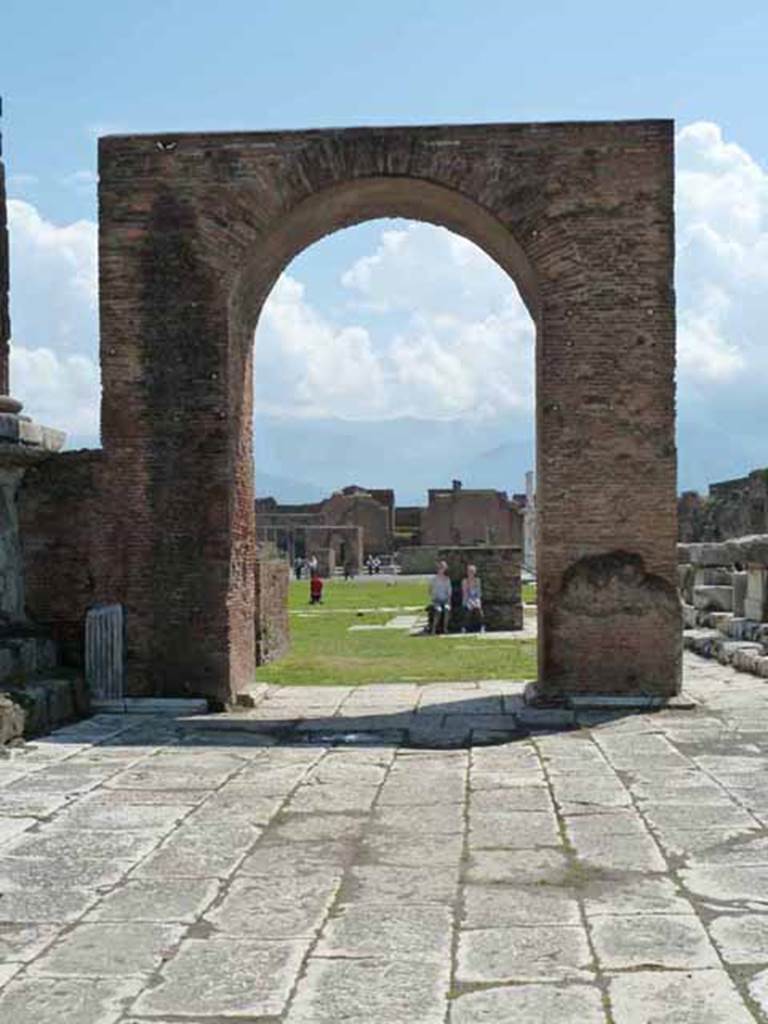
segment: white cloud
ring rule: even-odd
[[[99,433],[99,368],[95,361],[81,355],[60,356],[49,348],[31,349],[15,344],[11,350],[10,368],[13,394],[24,399],[25,412],[42,424],[66,430],[68,434],[97,445]]]
[[[267,302],[257,336],[256,363],[256,395],[259,408],[274,410],[274,395],[280,393],[283,412],[318,415],[341,415],[350,418],[409,416],[428,418],[474,417],[531,410],[533,391],[532,324],[509,277],[472,243],[431,225],[412,223],[403,229],[383,231],[376,252],[358,260],[342,275],[341,282],[354,296],[351,315],[365,324],[331,325],[307,300],[304,290],[292,277],[284,276]],[[282,367],[279,389],[275,388],[275,365]]]
[[[94,444],[98,443],[99,378],[97,350],[97,228],[93,222],[81,221],[60,227],[43,218],[34,206],[21,200],[8,200],[8,213],[11,242],[11,309],[12,331],[11,364],[11,392],[24,403],[26,413],[45,424],[62,429]]]
[[[768,297],[768,173],[742,148],[724,140],[720,126],[707,122],[699,122],[683,128],[677,136],[677,238],[679,325],[679,355],[681,398],[686,401],[688,385],[696,396],[703,390],[711,400],[712,391],[717,385],[750,388],[756,370],[768,370],[768,358],[765,353],[765,327]]]
[[[353,417],[365,415],[366,408],[374,414],[386,411],[382,405],[384,369],[373,351],[370,335],[364,327],[352,325],[336,327],[324,319],[304,298],[304,285],[285,273],[273,289],[262,313],[255,351],[255,392],[257,408],[261,411],[281,414],[311,416],[338,415]]]
[[[96,351],[96,314],[98,295],[97,262],[97,225],[84,220],[60,227],[42,217],[34,205],[21,200],[8,200],[8,216],[11,239],[11,285],[13,338],[24,344],[46,345],[58,350]]]
[[[378,311],[427,312],[437,315],[444,312],[459,311],[464,319],[480,319],[516,291],[506,273],[472,242],[445,229],[422,223],[409,223],[405,229],[387,229],[382,232],[378,247],[372,254],[358,259],[342,276],[342,283],[356,300],[351,304]]]

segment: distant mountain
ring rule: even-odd
[[[510,495],[525,492],[525,473],[534,468],[535,456],[534,439],[530,437],[499,445],[489,450],[482,452],[463,466],[458,475],[466,487],[491,488],[506,491]]]
[[[534,466],[534,447],[531,421],[524,417],[474,421],[433,421],[403,418],[384,421],[308,420],[256,417],[254,435],[256,487],[258,496],[273,496],[284,503],[312,502],[347,484],[395,488],[398,504],[424,504],[428,487],[448,486],[455,477],[469,487],[491,487],[511,493],[524,491],[525,472]],[[768,446],[764,437],[762,407],[755,405],[749,428],[723,432],[721,424],[683,407],[678,414],[678,489],[706,490],[709,483],[747,474],[750,470],[768,464]],[[99,448],[98,436],[71,434],[67,439],[67,449]],[[738,423],[735,405],[741,396],[734,395],[733,421]]]
[[[394,488],[398,504],[424,504],[429,487],[449,486],[452,479],[460,478],[466,486],[491,487],[511,492],[524,490],[524,473],[533,465],[529,423],[509,420],[475,421],[423,420],[404,418],[380,421],[306,420],[256,417],[254,438],[255,466],[258,493],[265,493],[265,476],[304,482],[326,494],[347,484]]]
[[[257,497],[273,497],[281,504],[300,504],[318,501],[327,496],[328,490],[303,481],[292,479],[262,471],[257,466],[255,472],[255,489]]]

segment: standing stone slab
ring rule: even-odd
[[[102,604],[91,608],[86,615],[85,628],[85,665],[86,679],[95,701],[107,701],[120,700],[124,697],[125,623],[123,607],[118,604]]]
[[[733,598],[733,612],[735,617],[746,617],[746,602],[748,582],[748,572],[744,571],[736,571],[732,574]]]
[[[747,585],[744,603],[744,613],[746,618],[756,621],[766,621],[768,617],[768,569],[763,565],[755,565],[749,564],[747,570]]]

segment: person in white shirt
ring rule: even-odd
[[[467,566],[467,574],[462,581],[462,598],[463,620],[462,631],[484,631],[482,604],[482,591],[481,582],[475,566],[471,564]]]
[[[429,631],[433,634],[447,632],[451,609],[452,584],[448,572],[448,567],[446,561],[439,561],[437,565],[437,571],[430,584],[430,611]]]

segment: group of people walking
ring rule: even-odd
[[[437,565],[437,571],[430,584],[430,603],[428,607],[428,618],[427,631],[432,634],[447,633],[454,605],[453,584],[448,574],[448,564],[441,560]],[[461,583],[460,627],[463,632],[473,632],[484,631],[481,581],[477,574],[476,566],[469,564],[466,570],[466,574]]]

